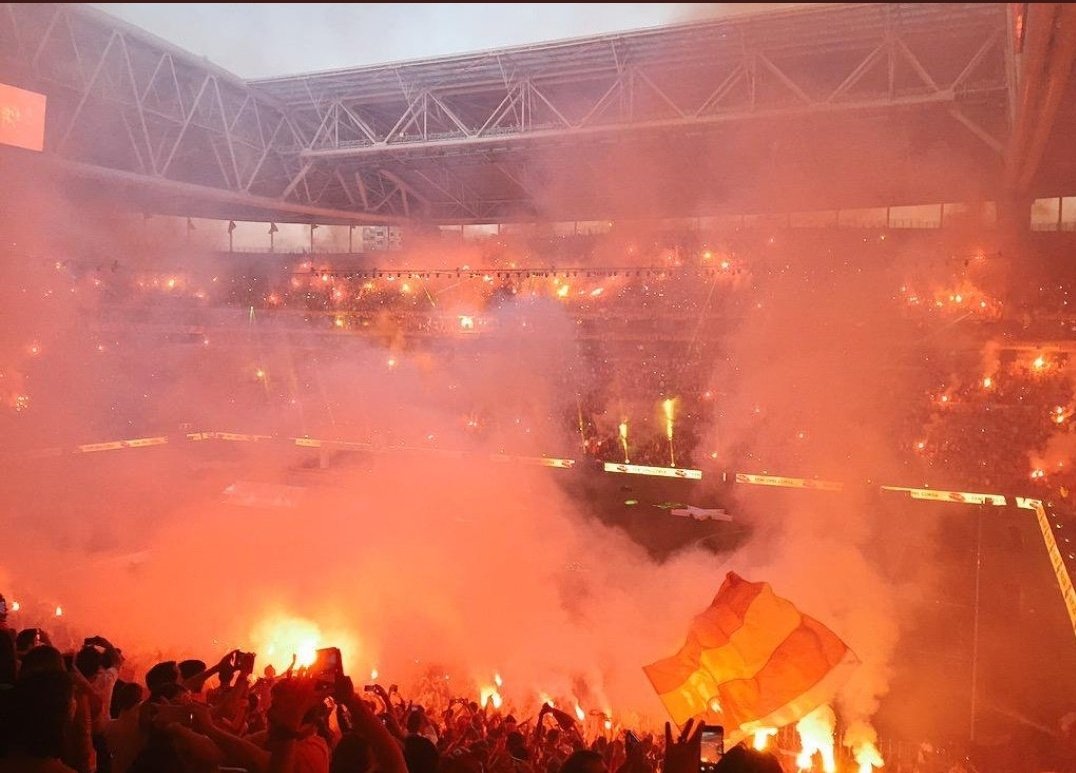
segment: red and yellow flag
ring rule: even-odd
[[[0,83],[0,143],[31,150],[39,151],[43,150],[45,123],[46,99],[44,95]]]
[[[793,723],[831,698],[857,660],[847,645],[823,624],[801,613],[791,602],[775,595],[768,583],[749,582],[730,571],[709,608],[694,619],[683,647],[677,654],[643,668],[674,721],[680,725],[697,716],[709,723],[724,725],[727,736],[738,737],[758,727],[779,727]]]

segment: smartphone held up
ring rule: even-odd
[[[700,754],[699,765],[700,773],[712,773],[724,753],[724,727],[719,725],[703,725],[700,742]]]
[[[319,686],[334,688],[343,675],[343,670],[341,654],[339,648],[331,647],[317,650],[315,654],[315,660],[308,670],[309,676],[313,677]]]

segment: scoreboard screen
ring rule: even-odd
[[[42,151],[44,144],[46,96],[5,84],[0,83],[0,144],[13,146],[35,151]]]

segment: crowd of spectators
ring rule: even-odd
[[[310,666],[297,667],[295,656],[286,670],[258,666],[257,654],[234,649],[212,664],[196,659],[158,661],[124,653],[106,638],[93,635],[71,649],[55,647],[44,628],[9,628],[6,603],[0,595],[0,773],[526,773],[788,773],[805,770],[798,762],[801,742],[792,726],[781,729],[762,752],[752,748],[751,739],[726,749],[717,766],[701,767],[700,723],[690,722],[679,731],[666,724],[663,732],[623,725],[596,711],[590,717],[556,707],[571,704],[543,696],[529,706],[515,706],[498,694],[452,695],[442,674],[433,668],[405,693],[395,685],[355,684],[332,659],[317,654]],[[1008,770],[997,750],[987,745],[978,750],[926,743],[882,745],[888,771],[895,773],[969,773]],[[858,767],[840,740],[843,731],[837,727],[835,752],[843,770]],[[822,770],[821,757],[814,759],[809,770]],[[1063,744],[1053,756],[1059,760],[1066,754]],[[1076,753],[1075,740],[1066,753]]]
[[[7,773],[167,773],[230,771],[277,773],[595,773],[699,772],[701,723],[690,723],[679,733],[641,734],[604,724],[597,730],[547,702],[526,718],[518,718],[509,706],[444,695],[442,690],[418,690],[421,700],[406,700],[395,686],[367,685],[359,691],[341,669],[290,668],[278,674],[268,665],[256,676],[256,654],[234,650],[210,666],[201,660],[160,661],[135,677],[119,648],[100,636],[86,638],[77,651],[64,653],[52,645],[44,629],[8,629],[5,606],[0,607],[0,771]],[[717,773],[779,773],[783,767],[776,756],[736,746],[712,769]]]
[[[709,393],[714,363],[728,354],[720,350],[721,331],[735,331],[768,283],[787,271],[817,270],[790,262],[803,250],[814,250],[821,282],[827,270],[845,270],[838,255],[863,251],[890,257],[903,254],[893,238],[840,234],[845,243],[835,246],[833,234],[762,237],[742,235],[709,240],[698,232],[671,233],[633,240],[604,234],[515,243],[511,238],[489,240],[473,258],[477,266],[376,270],[356,258],[288,256],[271,263],[229,257],[228,268],[198,271],[135,270],[117,259],[94,266],[62,261],[55,266],[59,276],[101,293],[100,316],[118,313],[118,324],[126,326],[137,309],[169,322],[210,318],[183,312],[192,308],[230,309],[262,317],[300,320],[311,330],[342,339],[364,337],[385,350],[390,366],[412,353],[447,353],[459,363],[473,357],[478,373],[484,350],[525,335],[528,341],[552,341],[557,353],[544,371],[565,398],[550,404],[546,414],[497,412],[479,401],[466,405],[469,388],[442,399],[460,416],[459,432],[439,432],[436,442],[464,450],[494,435],[506,454],[533,452],[533,427],[556,427],[560,438],[579,439],[580,443],[541,444],[541,454],[573,457],[581,451],[596,460],[702,467],[717,451],[704,445],[717,401]],[[945,387],[944,380],[958,380],[952,367],[918,405],[908,405],[904,434],[893,446],[906,456],[908,469],[937,485],[1024,487],[1030,482],[1056,493],[1074,488],[1064,459],[1044,459],[1039,476],[1031,477],[1052,438],[1067,430],[1072,393],[1064,359],[1056,356],[1044,373],[1015,365],[995,373],[993,387],[981,388],[983,373],[958,372],[960,388]],[[1053,322],[1068,320],[1066,283],[1043,281],[1009,291],[989,280],[998,256],[973,255],[957,262],[931,249],[909,263],[908,281],[894,289],[896,307],[918,324],[963,325],[976,346],[1062,332]],[[251,374],[262,373],[261,363],[245,364],[239,374],[252,396],[277,399],[286,412],[298,396]],[[403,439],[374,427],[358,427],[356,439],[425,446],[429,432]],[[168,341],[220,345],[236,335],[191,324],[189,335]],[[17,413],[32,413],[34,394],[14,385],[3,399]],[[676,401],[675,436],[671,445],[657,407],[669,398]],[[791,467],[800,453],[806,476],[813,454],[809,441],[791,443]],[[629,425],[628,449],[617,430],[622,422]],[[924,356],[914,366],[921,369],[940,360]],[[1048,332],[1038,331],[1044,315],[1052,319]],[[334,417],[332,425],[345,434],[352,431]],[[538,345],[528,352],[535,361],[544,355]],[[315,383],[316,375],[299,374],[299,382]],[[304,422],[319,409],[306,405]]]

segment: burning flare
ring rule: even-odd
[[[799,771],[808,771],[813,769],[813,758],[816,753],[820,756],[824,773],[837,773],[834,752],[834,732],[836,718],[832,708],[827,705],[823,705],[800,720],[796,726],[802,749],[796,760]]]
[[[854,759],[858,766],[858,773],[873,773],[873,769],[883,767],[885,763],[876,745],[877,735],[873,727],[865,721],[855,721],[846,730],[843,744],[851,748]]]
[[[289,666],[294,655],[297,668],[314,664],[317,650],[322,647],[335,646],[340,648],[346,661],[357,653],[358,647],[354,635],[347,631],[335,630],[326,632],[317,624],[310,620],[285,614],[277,614],[265,618],[255,626],[250,637],[251,647],[259,655],[259,661],[273,666],[279,673]]]
[[[872,773],[875,768],[880,768],[884,766],[884,761],[880,753],[872,742],[867,742],[854,751],[854,757],[858,766],[858,773]]]
[[[764,727],[755,729],[753,739],[753,748],[758,751],[764,751],[767,747],[769,743],[769,739],[777,734],[778,728],[768,728]]]
[[[628,441],[628,425],[626,419],[620,423],[618,428],[620,441],[624,452],[624,460],[625,464],[630,464]]]
[[[502,705],[503,701],[502,697],[495,686],[490,685],[480,688],[480,705],[484,708],[491,704],[494,709],[499,709]]]

